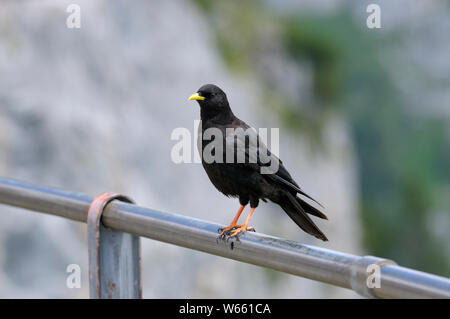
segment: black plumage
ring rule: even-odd
[[[298,194],[317,202],[300,188],[283,165],[282,161],[272,154],[260,140],[258,134],[245,123],[234,115],[230,107],[225,93],[219,87],[209,84],[203,86],[188,99],[197,100],[200,106],[201,122],[201,130],[203,134],[209,129],[222,132],[222,154],[215,154],[216,148],[210,153],[222,160],[208,161],[202,156],[202,164],[210,180],[218,190],[227,196],[238,197],[241,207],[230,226],[222,228],[221,236],[236,236],[245,231],[251,229],[248,224],[251,215],[258,204],[260,199],[264,201],[269,200],[279,205],[298,226],[307,233],[325,241],[329,240],[315,224],[308,215],[309,214],[324,219],[328,219],[321,211],[300,198]],[[271,161],[278,161],[278,170],[268,174],[260,171],[264,166],[268,167],[267,159],[263,161],[262,154],[266,154]],[[237,225],[236,223],[243,209],[250,202],[251,211],[243,225]],[[199,151],[203,152],[214,139],[206,140],[199,135]],[[247,135],[243,136],[230,134],[230,129],[244,129]],[[234,149],[233,162],[227,161],[226,152]],[[237,154],[240,150],[245,157],[245,162],[238,162]]]

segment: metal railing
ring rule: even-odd
[[[104,194],[95,199],[87,195],[35,186],[12,180],[0,178],[0,203],[39,212],[55,215],[77,221],[88,223],[90,276],[90,295],[94,298],[120,297],[125,298],[137,298],[141,296],[139,236],[148,238],[264,267],[345,288],[352,289],[361,295],[374,298],[450,298],[450,279],[402,267],[389,260],[370,256],[363,257],[311,246],[258,233],[247,233],[233,244],[216,240],[218,224],[200,220],[181,215],[157,211],[112,199],[129,200],[118,195]],[[368,280],[373,276],[373,264],[379,269],[380,288],[369,288]]]

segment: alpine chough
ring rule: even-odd
[[[198,91],[190,96],[188,100],[195,100],[200,104],[201,123],[198,141],[199,151],[202,155],[202,164],[210,180],[217,189],[225,195],[231,197],[238,197],[241,206],[230,225],[219,229],[221,238],[238,236],[248,230],[254,230],[248,226],[251,217],[260,200],[266,201],[267,199],[279,205],[288,215],[303,231],[324,241],[328,240],[327,238],[311,219],[308,214],[324,219],[328,219],[325,214],[302,199],[298,195],[304,196],[321,205],[304,192],[293,179],[279,158],[272,154],[263,143],[255,130],[234,115],[231,109],[225,93],[218,87],[212,84],[205,84]],[[251,209],[243,225],[237,225],[238,220],[245,207],[249,202]],[[264,168],[268,168],[272,160],[276,165],[276,171],[263,172]],[[215,160],[205,160],[205,150],[208,149]],[[220,134],[206,134],[212,138],[207,140],[204,135],[209,130]],[[214,141],[215,147],[207,146]],[[244,158],[238,159],[239,154],[243,154]],[[226,153],[232,151],[231,156]],[[216,138],[221,140],[215,142]]]

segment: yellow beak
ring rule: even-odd
[[[205,100],[205,97],[199,95],[198,93],[195,93],[191,95],[188,99],[189,100]]]

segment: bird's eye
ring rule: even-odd
[[[207,98],[211,97],[211,93],[207,92],[202,92],[201,95],[206,98]]]

